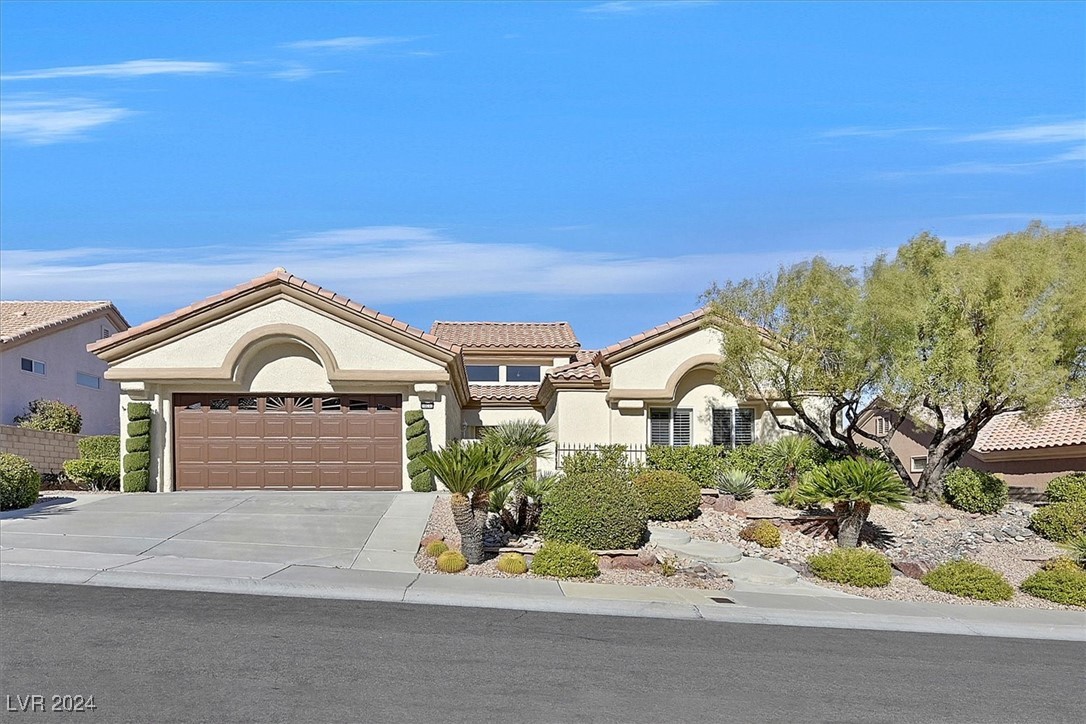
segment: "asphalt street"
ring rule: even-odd
[[[3,582],[0,586],[0,701],[3,721],[164,722],[849,722],[1080,722],[1086,709],[1086,648],[1082,643],[523,612],[484,609]],[[55,697],[94,697],[95,710],[62,715],[18,710],[36,693],[50,709]]]

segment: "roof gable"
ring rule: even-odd
[[[603,361],[609,364],[617,362],[623,359],[663,344],[677,337],[700,328],[708,308],[703,307],[620,341],[599,351],[599,355]]]
[[[110,301],[0,301],[0,343],[7,344],[12,342],[23,341],[42,334],[49,334],[69,325],[103,315],[109,315],[117,322],[116,326],[125,329],[129,324]]]

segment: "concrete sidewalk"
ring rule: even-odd
[[[117,496],[36,511],[0,521],[0,581],[14,581],[433,604],[540,611],[707,620],[729,622],[1086,641],[1086,612],[884,601],[849,596],[801,580],[785,586],[739,581],[728,591],[623,586],[585,582],[494,578],[420,573],[413,560],[435,496],[414,494],[335,498],[328,495],[287,494],[281,498],[232,494],[185,495]],[[324,549],[313,542],[343,544],[348,537],[352,547]],[[298,519],[311,521],[308,530],[300,530]],[[253,535],[267,539],[253,543]],[[113,528],[99,527],[112,520]]]

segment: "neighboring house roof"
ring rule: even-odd
[[[110,301],[0,301],[0,344],[24,340],[38,334],[57,331],[57,329],[102,313],[112,313],[124,328],[128,323]]]
[[[538,389],[538,385],[469,385],[471,401],[476,402],[520,402],[529,404],[535,401]]]
[[[593,350],[580,350],[576,356],[576,360],[568,364],[550,369],[547,374],[551,379],[567,381],[575,380],[598,381],[602,379],[599,369],[594,360],[598,353]]]
[[[1086,444],[1086,410],[1079,406],[1064,406],[1048,412],[1034,426],[1025,420],[1020,412],[1004,413],[991,420],[979,433],[973,449],[981,453]]]
[[[618,342],[600,350],[599,355],[605,360],[618,356],[636,347],[652,347],[653,343],[666,341],[672,337],[672,333],[683,331],[695,325],[700,325],[708,309],[704,307],[676,318]]]
[[[97,352],[154,332],[176,322],[193,316],[265,287],[281,284],[296,288],[310,293],[374,320],[387,326],[453,353],[459,353],[460,349],[456,344],[443,340],[394,318],[362,305],[332,291],[306,281],[289,273],[284,269],[278,268],[267,274],[148,322],[141,324],[89,346],[90,351]]]
[[[527,322],[461,322],[435,321],[431,328],[430,333],[440,339],[468,350],[506,351],[511,350],[577,350],[581,346],[568,322],[531,323]]]

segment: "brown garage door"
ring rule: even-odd
[[[401,490],[401,396],[383,394],[330,396],[306,395],[243,396],[223,394],[181,394],[174,397],[176,489],[271,488],[370,489]]]

